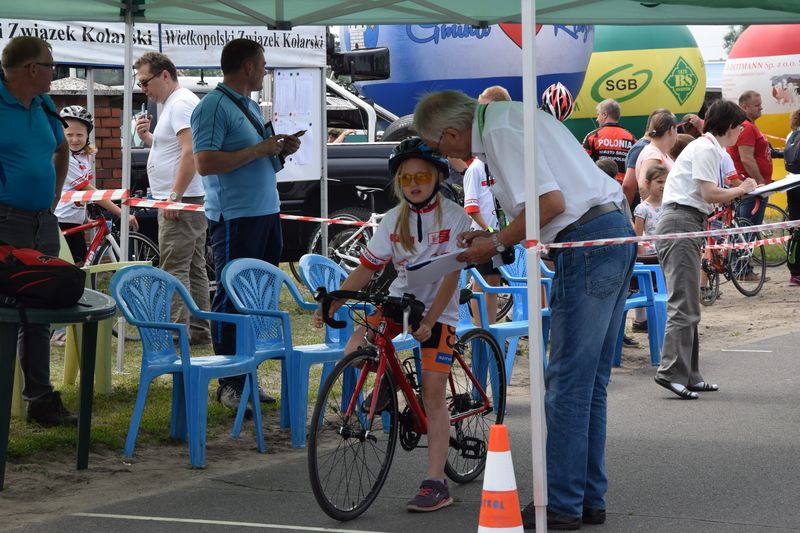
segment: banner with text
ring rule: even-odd
[[[169,56],[178,68],[219,68],[219,60],[223,46],[233,39],[244,38],[259,42],[264,48],[268,67],[282,68],[291,67],[320,67],[326,65],[325,42],[325,28],[316,26],[295,27],[290,31],[269,30],[265,27],[241,26],[193,26],[150,24],[135,24],[132,33],[133,55],[135,59],[148,51],[160,51]],[[124,62],[125,28],[123,23],[75,22],[56,22],[10,19],[0,19],[0,47],[5,47],[10,39],[23,35],[34,36],[44,39],[52,46],[55,63],[112,67],[122,67]]]

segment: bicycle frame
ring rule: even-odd
[[[90,265],[104,240],[108,240],[114,255],[117,259],[122,255],[118,244],[112,236],[109,228],[110,222],[101,215],[94,219],[88,222],[75,227],[63,230],[62,233],[66,236],[75,234],[93,229],[97,230],[88,247],[86,255],[83,262],[84,265]]]
[[[351,255],[345,252],[350,250],[353,243],[362,237],[368,240],[369,235],[365,235],[368,230],[373,230],[372,226],[368,225],[362,225],[355,232],[338,246],[334,253],[339,260],[346,260],[353,263],[358,263],[359,258]],[[380,222],[385,215],[385,213],[372,213],[367,223],[376,224]]]
[[[379,358],[376,370],[375,384],[380,383],[388,367],[397,385],[404,395],[410,410],[416,417],[416,423],[414,430],[423,434],[427,434],[427,418],[423,407],[418,400],[416,393],[406,377],[392,342],[386,339],[384,335],[376,332],[376,337],[371,345],[378,350]],[[482,403],[481,408],[459,413],[450,419],[451,424],[487,410],[489,401],[484,387],[475,377],[471,370],[464,362],[462,355],[455,348],[453,353],[455,360],[452,364],[459,364],[464,370],[469,379],[475,386],[481,397]],[[350,417],[356,408],[358,394],[362,389],[371,369],[371,363],[367,363],[362,369],[346,411],[345,416]],[[371,431],[379,394],[374,393],[372,399],[368,415],[369,425],[369,431]],[[456,388],[451,374],[447,377],[452,397],[456,398]],[[386,328],[386,321],[382,320],[378,330]]]
[[[718,237],[708,236],[705,242],[706,246],[704,253],[708,261],[708,267],[718,273],[724,274],[728,250],[722,249],[709,248],[713,245],[718,244]],[[731,226],[733,218],[733,208],[729,205],[716,210],[707,220],[707,230],[718,229],[714,227],[716,221],[719,228],[726,228]]]

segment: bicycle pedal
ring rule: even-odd
[[[460,454],[462,458],[477,460],[484,458],[487,452],[485,441],[472,437],[462,437],[460,444]]]

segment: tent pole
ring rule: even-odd
[[[130,190],[131,145],[132,141],[130,127],[130,117],[132,117],[132,56],[133,51],[132,42],[133,10],[132,0],[126,0],[125,5],[125,25],[124,76],[123,112],[121,117],[122,141],[122,180],[121,189]],[[128,261],[129,233],[129,205],[121,203],[120,238],[121,261]],[[123,362],[125,335],[125,320],[120,316],[118,320],[117,372],[123,372]]]
[[[320,139],[315,141],[322,144],[322,161],[321,172],[320,195],[320,218],[328,218],[329,214],[328,205],[328,168],[327,145],[327,119],[324,105],[323,105],[321,123],[323,126],[320,135]],[[328,223],[321,223],[321,246],[320,250],[322,255],[327,256],[329,229]],[[326,102],[327,87],[326,78],[326,67],[321,67],[320,72],[322,97],[322,101]]]
[[[87,109],[96,119],[95,104],[94,70],[94,68],[90,66],[86,68],[87,105]],[[93,128],[89,136],[89,142],[93,144],[95,143],[95,129]],[[92,173],[96,176],[94,159],[92,161]]]
[[[537,531],[546,532],[547,481],[546,462],[546,422],[544,408],[543,349],[542,342],[540,272],[540,251],[537,246],[526,250],[528,283],[529,321],[529,339],[532,464],[534,501],[536,512]],[[539,209],[535,167],[535,143],[534,116],[538,103],[536,81],[536,66],[535,39],[536,33],[535,0],[521,0],[523,59],[524,154],[526,214],[526,240],[539,242]]]

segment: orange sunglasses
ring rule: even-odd
[[[399,175],[398,178],[400,185],[405,187],[411,185],[412,179],[417,185],[422,185],[430,183],[434,177],[432,173],[428,171],[422,171],[424,172],[410,173],[404,173]]]

